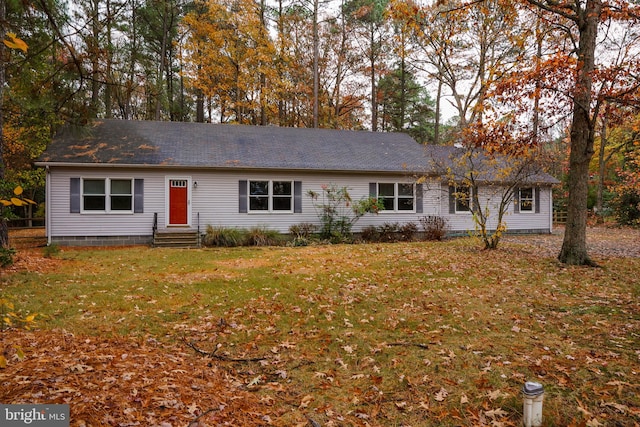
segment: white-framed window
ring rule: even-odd
[[[400,211],[405,212],[410,212],[415,211],[416,202],[415,201],[415,188],[414,184],[408,183],[377,183],[377,198],[382,201],[384,208],[383,212],[396,212]]]
[[[133,213],[133,179],[127,178],[83,178],[81,185],[82,212],[119,213]]]
[[[294,185],[293,181],[259,180],[248,181],[248,200],[249,212],[293,212],[294,206]]]
[[[519,188],[518,200],[519,210],[522,213],[530,213],[535,212],[535,192],[533,187]]]
[[[470,186],[464,185],[456,185],[454,190],[455,206],[455,213],[466,213],[471,212],[472,195],[472,191]]]

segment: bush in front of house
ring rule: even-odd
[[[244,246],[273,246],[280,245],[283,240],[281,235],[278,231],[269,229],[264,226],[256,226],[258,227],[253,227],[246,231],[244,241]]]
[[[386,242],[388,243],[402,241],[411,241],[413,240],[418,229],[417,225],[411,221],[403,224],[397,223],[386,222],[379,226],[368,226],[363,229],[360,235],[361,239],[366,242]]]
[[[419,219],[421,226],[423,230],[425,240],[432,240],[439,241],[443,240],[446,236],[449,230],[449,226],[448,222],[445,218],[437,216],[426,216]]]
[[[314,234],[318,231],[318,226],[312,223],[300,223],[289,226],[289,234],[294,237],[290,244],[293,246],[307,246],[312,242]]]
[[[366,227],[362,229],[360,236],[363,241],[366,242],[380,242],[380,232],[378,231],[378,227],[372,225]]]
[[[215,227],[208,225],[204,236],[202,242],[204,246],[227,247],[232,247],[241,246],[244,240],[244,231],[237,228]]]
[[[415,235],[418,231],[418,227],[416,223],[412,222],[408,222],[403,224],[399,227],[399,231],[400,237],[402,241],[410,241],[414,240]]]
[[[306,193],[313,201],[314,207],[322,224],[320,231],[321,238],[328,240],[332,243],[342,243],[351,242],[352,238],[352,229],[355,223],[363,216],[369,213],[375,214],[384,209],[383,200],[372,197],[365,198],[355,201],[351,198],[347,187],[339,187],[334,184],[329,185],[321,185],[322,193],[310,190]]]

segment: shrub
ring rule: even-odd
[[[350,241],[352,227],[361,217],[368,213],[377,213],[384,208],[382,201],[373,197],[364,198],[358,201],[353,201],[348,191],[347,187],[339,187],[334,184],[322,186],[322,194],[311,190],[307,194],[314,202],[314,207],[322,223],[320,234],[322,238],[328,239],[333,243],[340,243]]]
[[[418,230],[418,226],[413,222],[409,222],[404,224],[399,228],[399,232],[403,241],[409,241],[413,240],[415,234]]]
[[[379,242],[380,240],[380,232],[379,232],[377,227],[372,225],[366,227],[362,229],[361,233],[361,237],[363,241],[370,242]]]
[[[250,229],[246,232],[244,244],[248,246],[270,246],[279,245],[282,240],[279,231],[271,230],[263,226],[258,227],[254,227]]]
[[[310,223],[301,223],[289,226],[289,233],[293,236],[293,240],[291,242],[291,246],[307,246],[310,242],[313,234],[317,231],[318,227],[314,224]]]
[[[386,222],[377,228],[380,235],[380,241],[385,242],[393,242],[397,240],[396,236],[399,229],[399,223],[392,223]]]
[[[434,240],[439,241],[443,240],[446,236],[449,229],[448,221],[445,218],[437,216],[426,216],[419,219],[422,228],[424,232],[424,236],[426,240]]]
[[[13,264],[13,257],[15,253],[15,250],[10,248],[0,248],[0,267],[7,267]]]
[[[45,258],[52,258],[57,255],[59,254],[60,250],[59,246],[57,244],[53,243],[44,247],[43,254]]]
[[[233,247],[242,245],[244,238],[244,234],[242,230],[236,228],[214,227],[208,224],[202,243],[206,246]]]
[[[289,227],[289,233],[293,235],[294,237],[299,238],[303,238],[307,239],[311,237],[318,229],[317,225],[310,223],[301,223],[299,224],[294,224]]]
[[[640,226],[640,194],[630,189],[625,189],[617,195],[614,201],[614,209],[617,222],[621,225],[627,225],[636,227]]]

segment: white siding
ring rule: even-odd
[[[158,213],[158,228],[166,228],[167,184],[169,178],[189,179],[190,226],[194,229],[199,225],[202,232],[207,225],[246,228],[256,226],[263,226],[286,233],[291,225],[306,222],[320,224],[313,200],[306,194],[310,189],[321,194],[323,185],[335,184],[340,187],[346,186],[354,200],[369,197],[369,182],[412,182],[410,177],[404,175],[390,176],[324,173],[192,170],[165,169],[73,168],[50,167],[48,179],[47,229],[49,237],[76,236],[140,236],[151,235],[154,213]],[[127,178],[144,179],[144,213],[113,214],[95,213],[70,213],[70,181],[72,177],[93,178]],[[238,184],[240,180],[289,180],[302,182],[302,213],[239,213]],[[364,215],[354,228],[354,232],[370,225],[380,225],[386,222],[417,222],[420,217],[428,215],[438,215],[447,219],[453,231],[465,231],[474,229],[471,214],[449,214],[447,187],[434,180],[424,184],[423,213],[397,213],[384,211],[377,215]],[[550,230],[551,213],[550,188],[542,187],[540,213],[513,213],[513,203],[506,218],[509,230]],[[487,195],[481,192],[481,200],[485,200]]]

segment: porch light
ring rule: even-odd
[[[193,184],[193,188],[197,188],[198,184],[197,181],[194,181]]]

